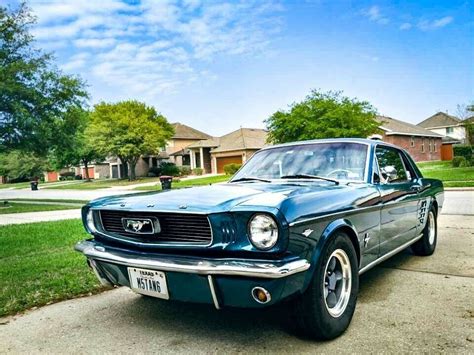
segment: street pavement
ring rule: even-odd
[[[285,309],[281,306],[258,311],[237,309],[215,310],[212,306],[180,303],[142,297],[125,288],[118,288],[98,295],[66,301],[29,311],[22,315],[0,319],[0,353],[154,353],[384,353],[457,353],[474,354],[474,215],[441,215],[439,219],[439,235],[437,251],[430,257],[416,257],[407,250],[361,276],[359,298],[352,324],[344,335],[330,342],[317,342],[297,337],[288,332],[283,321]],[[470,202],[462,199],[463,204]]]

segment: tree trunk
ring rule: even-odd
[[[83,160],[84,167],[85,171],[85,180],[89,182],[90,180],[88,168],[88,162],[87,160]]]
[[[118,156],[121,162],[122,166],[123,167],[128,167],[128,162],[124,157],[120,156]],[[124,175],[119,177],[123,179],[125,178],[129,178],[129,171],[124,168],[123,169]]]
[[[136,178],[135,169],[138,159],[131,159],[129,162],[129,181],[135,180]]]

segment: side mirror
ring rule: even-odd
[[[386,166],[381,169],[382,177],[389,182],[397,179],[398,178],[397,171],[394,166]]]

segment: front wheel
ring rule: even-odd
[[[316,339],[326,340],[335,338],[344,332],[350,324],[355,309],[359,285],[357,256],[353,245],[346,233],[338,233],[331,238],[324,248],[310,285],[303,295],[295,301],[293,314],[290,320],[292,328],[301,335]]]

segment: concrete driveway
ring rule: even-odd
[[[407,251],[389,260],[362,276],[358,305],[351,326],[343,336],[331,342],[315,342],[299,338],[288,333],[281,320],[285,310],[280,306],[261,311],[234,309],[216,310],[211,306],[176,303],[144,298],[125,288],[116,289],[99,295],[62,302],[28,312],[24,315],[0,320],[0,348],[0,352],[82,353],[86,352],[185,353],[210,353],[265,352],[326,353],[335,352],[352,353],[451,352],[474,353],[474,216],[442,215],[439,222],[439,242],[437,252],[431,257],[415,257]]]

